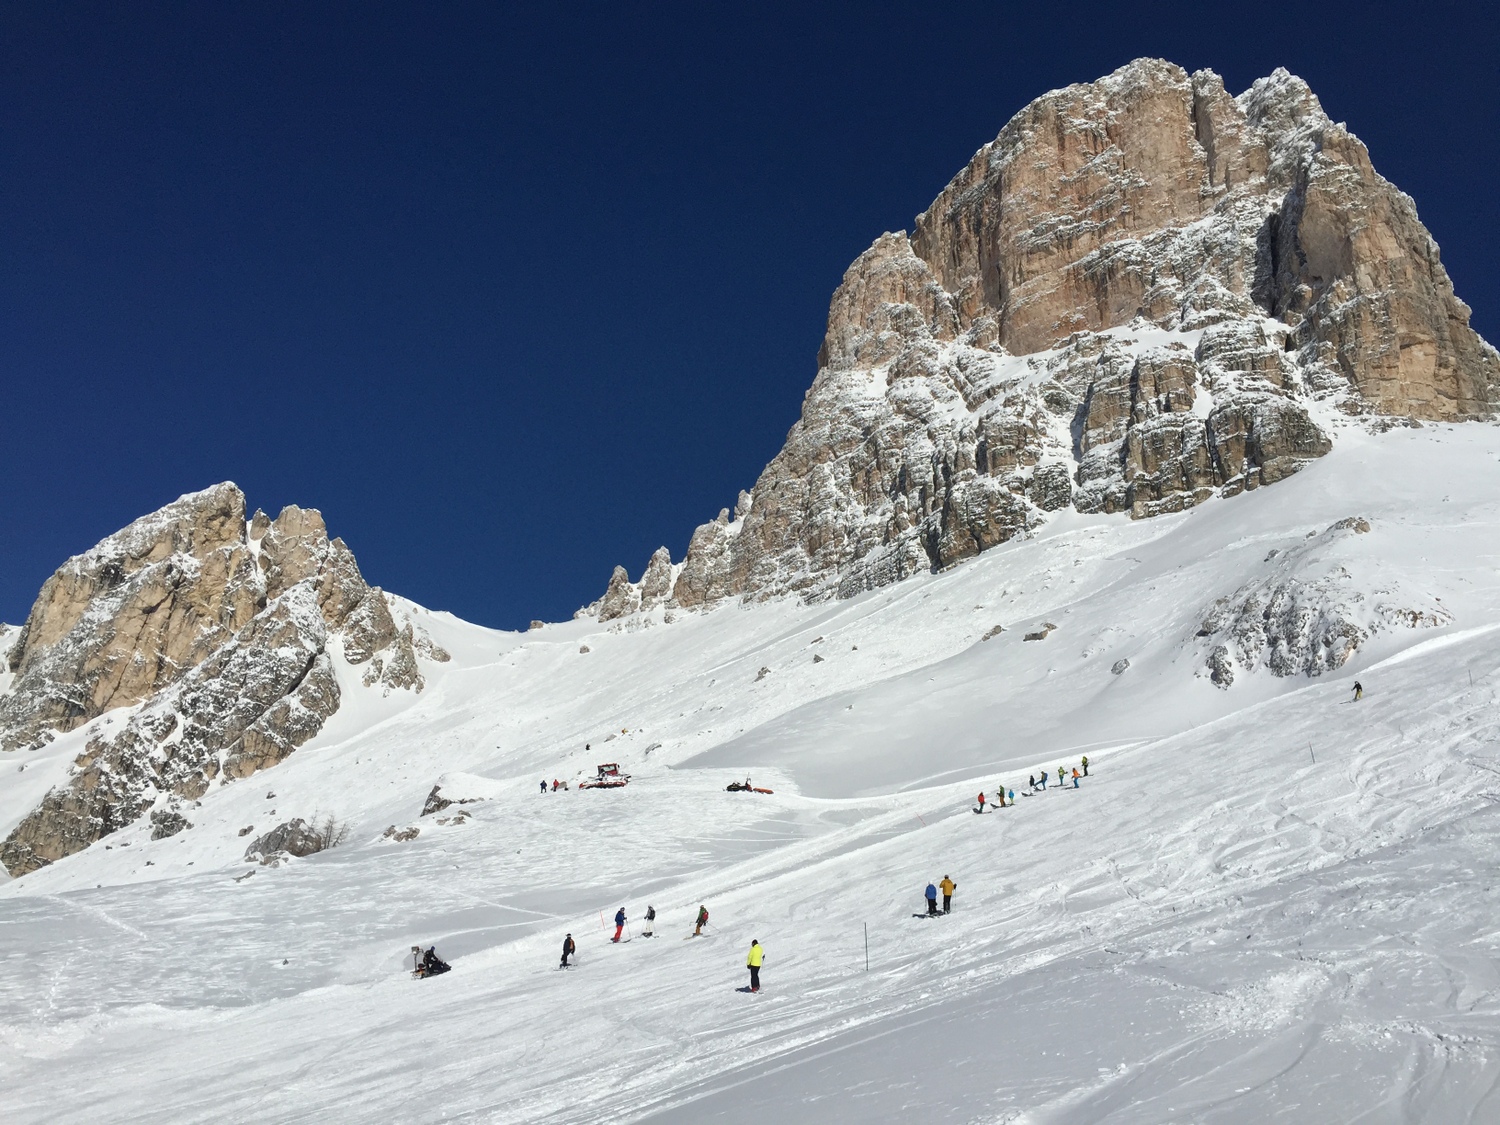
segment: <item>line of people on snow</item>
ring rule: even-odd
[[[764,948],[755,938],[751,944],[746,963],[750,973],[750,985],[743,991],[754,992],[760,991],[759,972],[764,960]],[[559,968],[566,969],[571,967],[569,959],[576,956],[577,946],[571,933],[566,933]],[[613,943],[620,943],[628,918],[623,905],[614,916],[615,932],[609,940]],[[702,936],[703,927],[708,925],[709,915],[705,905],[700,904],[693,931],[688,937]],[[654,906],[648,904],[644,917],[645,927],[640,936],[654,937],[654,923],[657,917]],[[945,877],[945,886],[952,887]],[[945,912],[948,905],[945,897]]]
[[[994,799],[990,800],[983,790],[978,795],[978,805],[974,811],[981,813],[985,812],[987,800],[991,807],[1005,808],[1015,803],[1015,790],[1006,788],[1003,784],[996,791]],[[1030,793],[1046,790],[1049,776],[1047,769],[1041,769],[1039,776],[1035,774],[1028,776],[1027,788]],[[1073,767],[1071,773],[1073,788],[1078,789],[1081,778],[1088,777],[1089,761],[1086,755],[1081,758],[1081,773],[1079,767]],[[1057,782],[1059,787],[1064,786],[1067,779],[1066,767],[1060,765],[1057,769]]]

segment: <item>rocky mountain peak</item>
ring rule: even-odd
[[[273,765],[317,733],[341,703],[334,661],[366,666],[361,682],[372,689],[423,689],[419,659],[448,659],[408,620],[399,626],[385,593],[367,585],[344,542],[329,538],[320,512],[288,506],[274,521],[259,511],[247,522],[243,492],[228,482],[180,498],[68,560],[44,585],[24,626],[5,640],[9,674],[0,685],[0,752],[37,747],[123,707],[137,708],[121,728],[94,727],[66,785],[58,788],[0,845],[0,860],[16,875],[73,852],[147,812],[164,814],[176,801],[197,799],[208,787]],[[175,811],[163,824],[187,824]]]
[[[1273,483],[1333,448],[1320,412],[1456,421],[1492,417],[1500,398],[1500,356],[1475,333],[1410,198],[1379,176],[1359,138],[1329,119],[1305,82],[1280,68],[1233,98],[1217,74],[1141,58],[1099,80],[1052,91],[1028,105],[972,158],[907,232],[884,233],[852,264],[832,298],[816,376],[784,445],[740,504],[695,531],[667,602],[688,609],[735,597],[847,595],[955,562],[1030,531],[1060,508],[1148,517]],[[619,570],[605,598],[582,612],[634,613],[641,591]]]

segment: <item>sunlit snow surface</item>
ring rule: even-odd
[[[1500,429],[1468,426],[1340,435],[1335,453],[1275,487],[1158,520],[1071,516],[955,569],[840,603],[733,607],[616,633],[582,621],[506,635],[417,611],[453,662],[425,665],[427,692],[383,697],[345,676],[345,704],[322,735],[275,769],[212,791],[181,835],[153,843],[142,825],[0,890],[0,1117],[7,1122],[440,1121],[1500,1122],[1500,759]],[[1199,623],[1214,600],[1272,572],[1280,553],[1305,545],[1297,566],[1346,568],[1442,600],[1452,625],[1379,634],[1343,669],[1316,679],[1243,672],[1227,692],[1208,682]],[[354,826],[346,846],[275,870],[243,862],[242,830],[317,812]],[[87,731],[0,761],[0,828],[8,830],[65,771]],[[576,778],[608,760],[635,775],[625,790],[538,794],[539,779]],[[1092,765],[1084,786],[1021,797],[1027,774],[1086,753]],[[417,815],[441,777],[448,795],[485,795],[462,825]],[[603,922],[624,904],[636,935],[647,902],[658,908],[658,938],[610,946]],[[951,917],[919,921],[922,887],[948,873],[960,884]],[[402,955],[434,941],[455,971],[427,982],[408,978]],[[767,947],[761,994],[738,994],[751,938]],[[1018,807],[974,817],[974,794],[1014,786]],[[579,940],[578,969],[555,969],[564,932]],[[1322,535],[1346,516],[1367,517],[1370,534]],[[684,941],[699,902],[712,912],[709,936]],[[774,796],[725,793],[747,773]],[[416,824],[417,840],[393,844],[382,830]],[[1044,642],[1021,639],[1045,621],[1058,626]]]

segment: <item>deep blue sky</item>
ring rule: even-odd
[[[320,508],[376,584],[479,622],[510,627],[565,615],[599,593],[617,561],[636,575],[662,542],[680,558],[693,527],[733,501],[779,447],[812,378],[829,297],[849,262],[885,229],[904,229],[969,157],[1032,97],[1148,54],[1221,72],[1234,93],[1280,64],[1294,70],[1368,143],[1377,167],[1414,197],[1481,332],[1500,338],[1497,31],[1461,7],[1306,4],[1210,5],[748,5],[510,4],[132,3],[0,3],[0,621],[23,619],[40,584],[64,558],[181,493],[233,478],[270,513],[289,502]]]

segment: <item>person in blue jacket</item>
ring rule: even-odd
[[[937,903],[937,887],[933,884],[929,883],[926,888],[925,893],[929,915],[934,915],[938,914]]]
[[[626,920],[626,915],[622,906],[617,912],[614,918],[616,929],[614,936],[610,940],[615,943],[620,942],[622,933]]]

